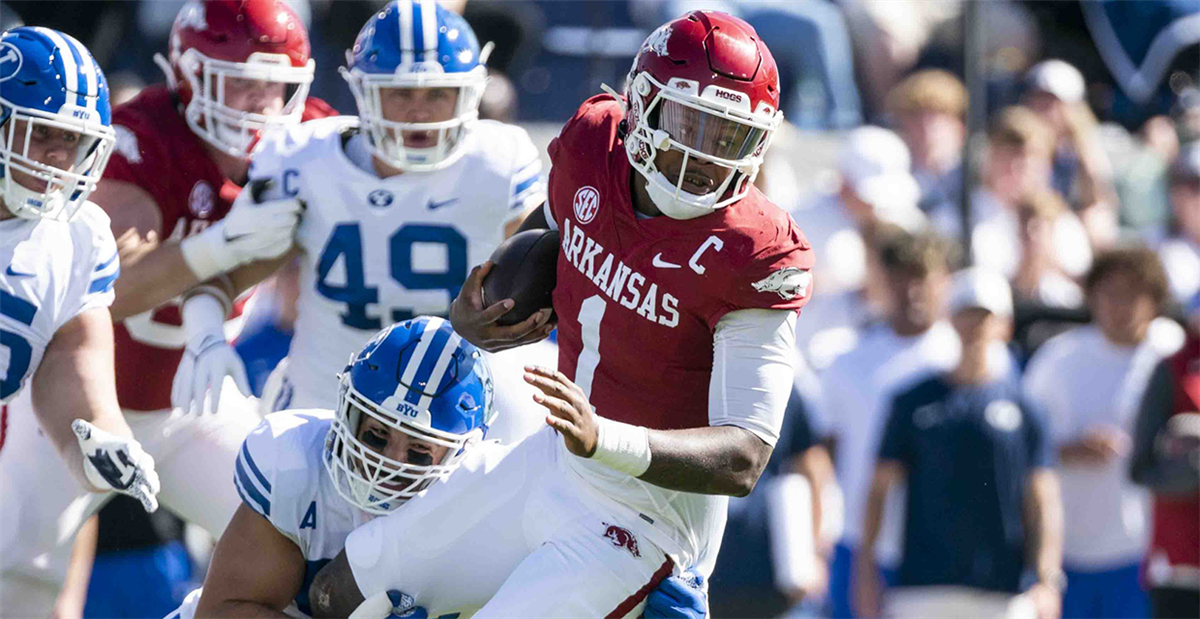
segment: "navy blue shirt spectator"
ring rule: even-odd
[[[1023,401],[1017,381],[1006,378],[983,385],[953,385],[940,375],[927,379],[897,397],[881,441],[879,458],[900,462],[907,470],[908,497],[904,533],[904,551],[894,586],[956,585],[1013,593],[1021,591],[1027,567],[1022,507],[1030,471],[1053,464],[1043,418]]]

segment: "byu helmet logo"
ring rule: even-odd
[[[4,82],[13,77],[18,73],[23,64],[23,58],[19,50],[10,42],[0,43],[0,82]]]

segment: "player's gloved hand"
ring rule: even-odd
[[[673,575],[665,580],[653,591],[648,595],[643,615],[647,619],[704,619],[707,615],[707,596],[703,586],[703,576],[690,570],[680,575]]]
[[[214,413],[218,407],[225,377],[230,375],[243,395],[250,395],[251,391],[244,364],[234,349],[225,339],[223,328],[225,313],[224,306],[215,298],[207,294],[197,294],[187,299],[182,308],[184,328],[189,338],[173,381],[171,397],[172,406],[181,409],[185,414]],[[206,396],[211,390],[211,397],[206,401]]]
[[[395,589],[377,593],[365,599],[350,615],[348,619],[428,619],[428,614],[425,608],[416,605],[414,598]]]
[[[503,299],[485,308],[483,304],[482,281],[494,264],[488,260],[471,271],[450,308],[449,317],[456,333],[479,348],[489,352],[496,352],[539,341],[547,337],[556,325],[552,320],[553,312],[548,308],[536,312],[520,323],[509,326],[501,326],[496,322],[513,307],[513,299]]]
[[[238,196],[225,218],[200,233],[184,239],[180,246],[185,261],[199,280],[203,281],[252,261],[276,258],[290,250],[304,204],[294,196],[264,201],[262,195],[272,183],[268,180],[256,180]]]
[[[82,419],[75,419],[72,424],[72,429],[75,434],[84,457],[84,471],[89,483],[100,489],[110,489],[139,500],[146,512],[154,512],[158,506],[156,495],[160,488],[160,482],[151,456],[143,451],[139,443],[134,439],[117,436],[105,431]]]

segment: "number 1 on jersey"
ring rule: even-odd
[[[582,348],[577,360],[575,383],[583,392],[585,396],[590,397],[595,370],[600,360],[599,348],[600,338],[600,325],[605,312],[607,303],[601,295],[593,295],[582,302],[578,317],[581,327]]]

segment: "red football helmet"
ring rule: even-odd
[[[643,44],[636,57],[626,84],[626,152],[633,167],[646,178],[649,195],[664,214],[676,219],[691,219],[731,204],[746,195],[782,117],[779,107],[779,77],[774,59],[753,28],[743,20],[720,12],[693,11],[656,29]],[[720,184],[687,172],[690,158],[710,162],[731,171]],[[677,178],[670,179],[655,164],[655,155],[662,150],[676,150],[684,154]],[[709,191],[693,192],[688,188],[705,189]]]
[[[292,10],[281,0],[192,0],[185,5],[176,18],[170,36],[169,64],[160,54],[154,58],[167,75],[168,82],[185,106],[185,118],[193,131],[212,145],[233,156],[246,157],[259,133],[270,127],[300,122],[309,87],[313,79],[315,62],[310,58],[309,38],[303,24]],[[283,107],[280,111],[257,109],[247,112],[226,104],[226,93],[230,79],[277,83],[284,86]],[[244,88],[246,83],[239,81],[236,86]]]

